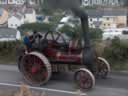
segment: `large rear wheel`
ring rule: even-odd
[[[50,79],[51,73],[51,66],[49,62],[46,57],[41,54],[41,53],[36,52],[32,52],[30,53],[25,55],[22,60],[20,64],[21,64],[20,68],[22,73],[23,73],[25,79],[28,83],[32,85],[39,86],[44,84]]]

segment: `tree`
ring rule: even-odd
[[[71,37],[76,36],[78,38],[82,38],[82,29],[80,25],[75,25],[75,27],[72,27],[68,25],[63,26],[60,30],[61,32],[66,34]],[[101,29],[95,28],[91,28],[89,29],[90,33],[89,31],[90,35],[90,38],[93,39],[101,39],[102,37],[102,33],[103,33]]]
[[[101,39],[102,37],[102,35],[103,31],[101,29],[97,28],[90,28],[89,31],[90,31],[90,35],[91,39]]]

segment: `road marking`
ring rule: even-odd
[[[70,91],[60,90],[54,89],[44,88],[36,87],[28,86],[28,88],[32,89],[41,90],[55,92],[63,93],[76,95],[79,93],[77,92]],[[0,85],[5,86],[18,87],[22,86],[18,84],[13,84],[5,83],[0,83]],[[82,93],[81,91],[80,96],[87,96],[87,94],[86,93]]]

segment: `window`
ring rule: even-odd
[[[89,20],[92,21],[92,18]]]
[[[108,17],[105,19],[109,20],[111,18]]]

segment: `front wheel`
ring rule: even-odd
[[[74,76],[75,82],[75,83],[77,86],[78,87],[81,89],[88,89],[86,90],[92,89],[95,85],[95,79],[93,75],[89,70],[85,68],[82,68],[76,71]]]
[[[97,63],[97,75],[101,77],[102,78],[106,78],[107,77],[109,72],[110,72],[110,65],[107,60],[101,57],[98,57],[97,60],[98,60]]]

